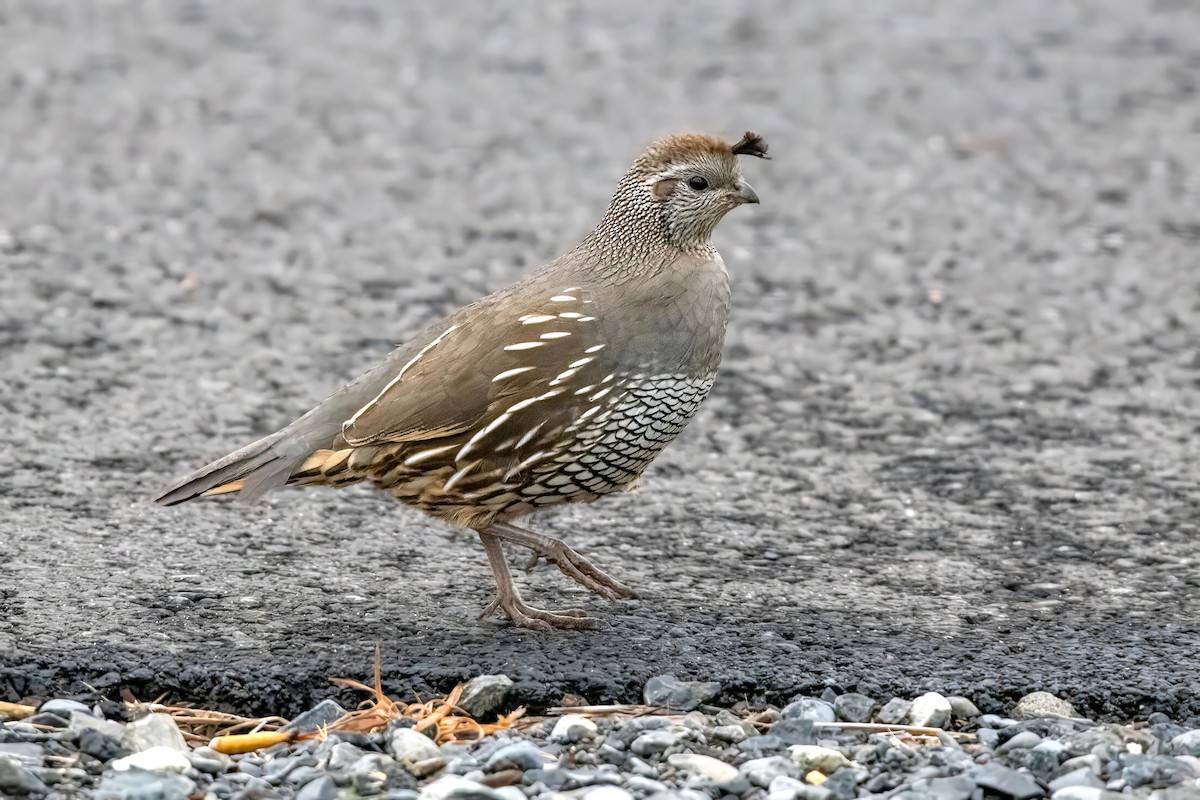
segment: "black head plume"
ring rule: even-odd
[[[757,134],[747,131],[742,138],[742,139],[732,146],[732,152],[736,155],[746,155],[766,159],[770,158],[767,154],[768,146],[762,138]]]

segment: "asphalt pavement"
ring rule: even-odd
[[[1066,696],[1084,713],[1120,720],[1158,709],[1184,720],[1200,712],[1200,6],[1183,0],[673,3],[30,2],[0,5],[0,700],[127,689],[245,711],[294,713],[334,691],[328,677],[366,677],[379,642],[389,691],[432,693],[478,673],[505,672],[518,681],[517,699],[545,706],[569,691],[595,701],[636,699],[646,678],[664,673],[722,681],[725,700],[779,699],[832,686],[881,698],[928,689],[967,694],[988,712],[1035,688]],[[650,139],[692,129],[732,137],[761,132],[774,160],[744,164],[763,206],[737,210],[717,231],[736,294],[723,371],[699,416],[648,472],[643,491],[535,519],[642,593],[639,600],[606,604],[544,566],[521,578],[534,603],[584,606],[607,623],[599,633],[534,633],[476,617],[493,590],[479,543],[365,489],[280,491],[256,506],[210,500],[162,510],[150,498],[180,475],[287,423],[423,326],[570,247],[598,220],[617,178]]]

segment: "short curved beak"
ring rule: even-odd
[[[749,203],[760,204],[759,197],[753,187],[743,180],[739,180],[736,185],[736,191],[733,196],[738,204]]]

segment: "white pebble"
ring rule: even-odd
[[[949,700],[944,696],[935,692],[929,692],[919,697],[914,700],[908,716],[910,725],[921,727],[931,727],[940,728],[945,726],[950,720],[952,709]]]
[[[111,769],[118,771],[124,771],[134,768],[138,768],[150,771],[161,771],[182,773],[190,769],[191,764],[181,751],[165,746],[155,746],[150,748],[116,760],[111,762]]]
[[[567,714],[558,719],[550,735],[550,741],[558,743],[574,743],[593,736],[598,730],[596,723],[590,719],[581,715],[573,714]]]

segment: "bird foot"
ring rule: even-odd
[[[516,626],[537,630],[547,631],[556,628],[579,630],[596,630],[599,626],[598,621],[587,616],[585,611],[578,609],[569,609],[554,611],[539,609],[528,605],[517,595],[503,596],[499,594],[480,614],[480,619],[488,617],[501,610]]]
[[[555,564],[561,572],[583,586],[609,600],[635,597],[636,593],[632,589],[613,578],[558,538],[532,532],[507,524],[502,523],[493,526],[489,531],[498,538],[530,549],[533,555],[526,567],[527,571],[533,568],[541,556]]]

